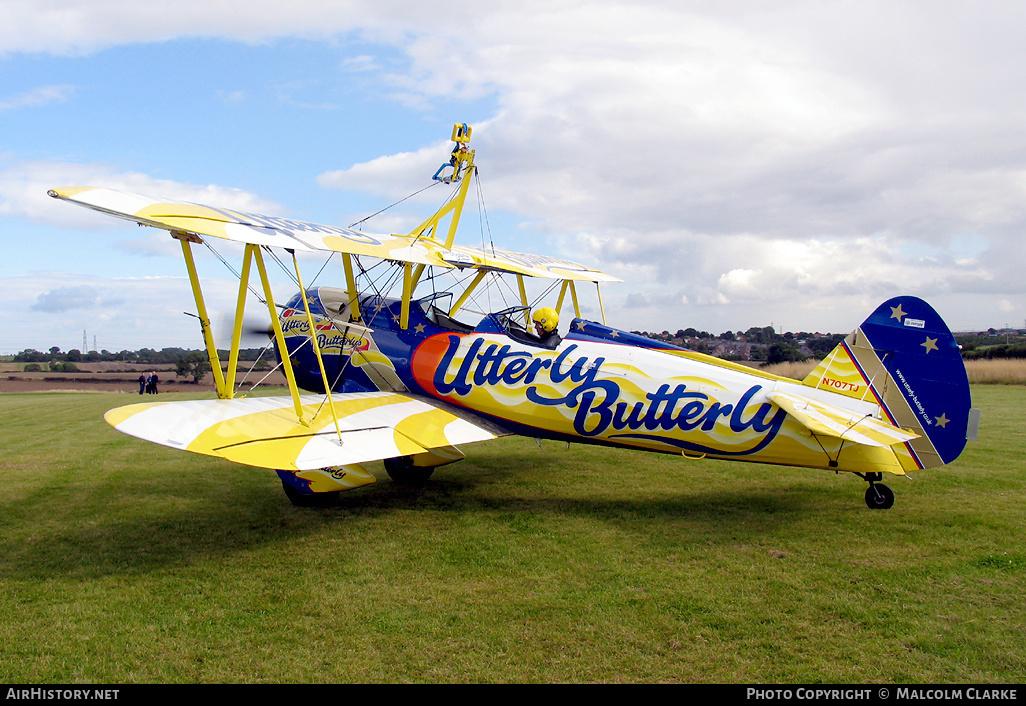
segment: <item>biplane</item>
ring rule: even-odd
[[[455,236],[470,186],[477,173],[469,125],[456,124],[450,157],[432,178],[453,189],[447,202],[408,234],[381,234],[89,187],[56,188],[48,195],[167,232],[180,243],[217,389],[217,399],[134,404],[109,411],[104,419],[118,431],[158,444],[277,471],[289,500],[300,506],[336,503],[339,493],[376,481],[364,464],[381,460],[393,481],[422,486],[437,467],[465,458],[460,446],[511,434],[675,454],[684,460],[707,458],[826,469],[857,475],[869,484],[864,497],[869,508],[886,509],[894,503],[894,493],[881,482],[884,473],[899,475],[955,461],[978,426],[958,345],[940,316],[923,300],[903,295],[882,304],[802,381],[785,378],[614,328],[606,323],[599,285],[620,280],[595,269],[559,258],[456,245]],[[224,240],[243,243],[238,296],[226,368],[219,358],[192,249]],[[277,363],[287,380],[288,394],[255,396],[237,385],[245,306],[251,292],[267,307]],[[296,253],[328,252],[345,287],[304,285]],[[292,274],[299,291],[282,305],[274,299],[265,254]],[[594,284],[600,321],[582,318],[579,288]],[[562,338],[552,322],[569,307],[575,313]],[[532,321],[543,309],[549,323],[533,332]]]

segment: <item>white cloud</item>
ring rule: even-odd
[[[99,296],[97,291],[94,287],[86,285],[61,287],[40,293],[35,303],[29,307],[31,310],[52,313],[59,313],[81,308],[91,308],[99,303]]]
[[[502,209],[529,223],[528,232],[550,239],[548,248],[595,263],[629,280],[606,304],[612,322],[631,328],[656,327],[670,315],[710,330],[765,325],[765,316],[824,317],[817,312],[866,306],[897,291],[951,298],[958,316],[970,321],[982,299],[1016,301],[1025,257],[1017,241],[1026,224],[1026,135],[1020,130],[1026,107],[1026,49],[1020,36],[1026,5],[991,2],[984,13],[971,4],[946,2],[827,4],[793,0],[773,3],[531,2],[483,4],[454,22],[451,3],[301,1],[285,4],[261,0],[246,3],[186,0],[171,6],[130,1],[56,2],[12,0],[0,7],[0,51],[76,54],[123,43],[201,36],[257,43],[292,36],[337,41],[353,37],[405,51],[408,64],[379,61],[362,49],[339,62],[343,71],[358,71],[405,103],[445,110],[446,100],[493,96],[494,114],[475,125],[475,142],[492,209]],[[418,188],[447,156],[442,141],[420,149],[389,155],[319,176],[321,187],[377,193],[396,199]],[[28,179],[20,166],[0,169],[0,213],[47,220],[62,219],[35,189],[45,179]],[[100,168],[98,173],[67,176],[112,177],[122,189],[166,193],[157,179]],[[187,187],[175,197],[217,203],[254,197],[209,187]],[[662,302],[658,295],[672,295],[675,307],[646,306],[651,323],[638,324],[633,310],[610,302],[629,296],[637,303]],[[26,171],[43,174],[60,165],[36,164]]]
[[[414,63],[406,88],[439,99],[456,91],[496,90],[501,110],[488,122],[475,126],[475,143],[493,207],[529,217],[535,230],[560,237],[551,246],[591,260],[629,281],[623,295],[649,311],[658,291],[674,291],[692,303],[678,317],[748,317],[747,325],[766,324],[755,307],[816,316],[818,310],[874,305],[899,292],[939,296],[1017,289],[1024,254],[1002,244],[1026,227],[1026,139],[1018,125],[1026,100],[1014,87],[1026,82],[1026,52],[1008,28],[1024,11],[1003,3],[982,14],[957,5],[861,5],[845,13],[799,2],[681,7],[667,3],[550,5],[540,10],[529,32],[511,10],[479,13],[472,40],[442,29],[409,53]],[[374,160],[321,178],[323,186],[373,189],[394,196],[408,174],[429,166],[430,156],[423,150]],[[606,304],[612,320],[634,328],[637,310]],[[965,238],[986,243],[967,258],[960,255]],[[649,317],[653,327],[673,309],[663,309]]]
[[[69,85],[49,85],[38,87],[29,91],[10,97],[0,101],[0,113],[23,108],[43,106],[48,104],[65,102],[70,94],[74,92],[74,87]]]
[[[91,340],[95,334],[99,348],[114,351],[147,347],[158,349],[173,346],[202,348],[203,342],[197,319],[182,312],[195,310],[188,277],[105,277],[77,273],[54,271],[0,277],[0,285],[6,293],[7,306],[0,310],[0,326],[5,331],[2,354],[11,354],[27,348],[45,349],[56,344],[63,349],[80,348],[82,331],[86,329]],[[218,340],[228,340],[238,292],[238,281],[208,276],[203,278],[203,292]],[[251,296],[246,307],[247,319],[266,321],[267,309]],[[276,281],[280,275],[272,274],[275,297],[281,301],[295,292],[295,286],[287,281]]]
[[[403,197],[424,186],[426,174],[433,174],[445,159],[450,143],[440,141],[415,152],[406,152],[381,157],[346,169],[323,173],[317,177],[317,183],[324,188],[328,188],[384,194],[390,197]]]
[[[62,227],[92,230],[111,226],[114,222],[110,217],[52,199],[46,194],[49,189],[66,186],[98,186],[136,193],[274,215],[282,215],[282,206],[242,190],[214,185],[196,185],[155,178],[141,173],[120,171],[109,165],[42,161],[21,162],[0,158],[0,216],[20,217]]]

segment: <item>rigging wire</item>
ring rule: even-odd
[[[495,254],[495,248],[485,203],[482,184],[479,169],[475,166],[476,186],[476,193],[478,202],[479,216],[479,227],[481,234],[482,252],[486,251],[485,240],[485,233],[487,229],[488,239],[493,257]],[[485,293],[487,300],[487,308],[491,310],[491,287],[489,282],[485,289]]]
[[[531,306],[532,308],[551,293],[562,280],[553,280],[544,291],[540,294],[532,301]]]
[[[205,237],[202,241],[205,246],[234,276],[237,280],[241,281],[241,274],[218,252],[212,247]],[[257,300],[266,305],[266,300],[254,289],[253,284],[247,283],[247,288]]]
[[[348,228],[353,228],[388,210],[397,205],[441,183],[442,182],[434,181],[432,183],[409,195],[370,215],[351,224]]]
[[[475,167],[475,175],[477,176],[476,187],[479,211],[479,228],[481,228],[482,250],[486,250],[484,241],[485,231],[487,230],[489,244],[493,255],[495,254],[495,248],[483,192],[483,187],[480,176],[479,169]],[[483,216],[483,226],[481,222]]]

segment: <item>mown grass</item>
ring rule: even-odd
[[[382,482],[343,496],[340,506],[317,511],[292,508],[274,474],[154,446],[116,433],[101,421],[104,409],[135,400],[103,393],[0,396],[0,612],[0,681],[7,682],[857,682],[1022,682],[1026,675],[1024,509],[1024,389],[977,385],[973,402],[984,410],[982,437],[952,466],[890,481],[898,500],[889,512],[866,509],[861,479],[824,472],[676,458],[511,438],[469,446],[467,461],[439,469],[423,491],[397,488],[373,465]]]

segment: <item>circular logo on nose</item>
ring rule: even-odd
[[[411,368],[413,376],[417,383],[430,394],[437,396],[442,396],[436,387],[435,380],[436,376],[444,376],[447,368],[454,364],[458,366],[459,362],[455,354],[464,335],[455,333],[441,333],[430,337],[419,345],[414,352],[411,361]]]

